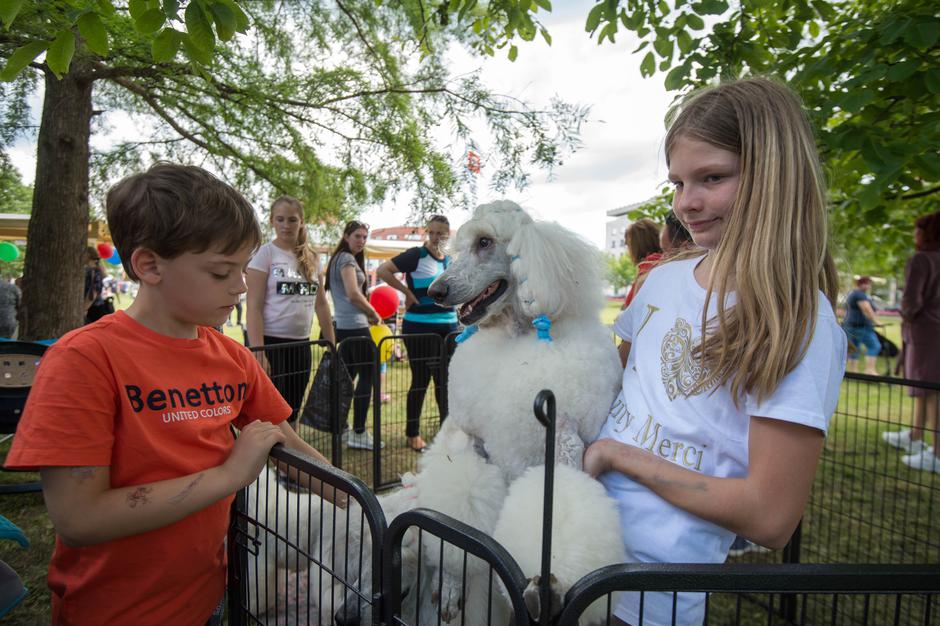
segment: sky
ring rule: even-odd
[[[650,198],[658,193],[667,176],[661,147],[665,133],[663,118],[672,98],[663,88],[663,73],[644,80],[638,71],[642,55],[631,54],[638,41],[622,30],[615,45],[606,40],[601,46],[584,31],[584,22],[594,0],[557,0],[552,13],[539,12],[539,18],[549,31],[553,41],[550,47],[539,36],[532,42],[517,42],[520,51],[515,62],[509,62],[503,49],[493,58],[480,58],[454,45],[448,52],[452,76],[481,69],[483,80],[493,92],[523,99],[536,109],[547,104],[554,95],[567,102],[591,106],[588,122],[582,127],[582,147],[555,170],[550,181],[547,171],[533,170],[530,185],[522,191],[508,190],[501,195],[490,189],[486,166],[477,177],[477,203],[505,198],[518,202],[536,218],[555,221],[575,231],[599,247],[603,247],[608,210]],[[408,196],[402,193],[397,199],[364,212],[362,218],[374,228],[401,225],[409,218]],[[35,139],[19,141],[7,151],[28,185],[35,176]],[[114,132],[136,133],[135,121],[111,114],[108,122]],[[455,228],[469,218],[469,211],[454,209],[447,214]],[[437,139],[443,147],[453,140],[442,129]],[[462,143],[454,141],[455,150],[463,151]],[[34,110],[38,116],[39,99],[36,95]],[[114,140],[98,136],[92,142]],[[485,145],[486,136],[473,137]]]
[[[602,249],[608,210],[645,200],[657,194],[667,178],[662,148],[665,131],[663,119],[672,98],[663,87],[664,74],[642,79],[638,68],[643,54],[632,55],[638,40],[621,32],[616,44],[600,44],[584,30],[585,19],[594,1],[556,0],[553,14],[538,13],[553,38],[550,47],[538,36],[534,42],[520,42],[517,61],[509,62],[502,50],[496,58],[481,59],[454,47],[449,53],[453,75],[482,68],[483,81],[495,92],[521,98],[535,107],[546,104],[552,96],[592,107],[587,124],[582,127],[582,148],[555,170],[550,182],[546,171],[534,170],[532,184],[522,191],[510,190],[501,195],[490,189],[485,167],[478,180],[477,202],[482,203],[506,197],[517,202],[539,219],[555,221],[575,231]],[[393,205],[366,211],[363,219],[373,227],[401,225],[409,216],[406,196]],[[449,216],[455,227],[469,218],[469,212],[455,209]]]

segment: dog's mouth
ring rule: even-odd
[[[500,298],[507,289],[508,284],[505,279],[498,279],[490,284],[479,294],[471,300],[460,306],[458,310],[458,317],[461,323],[466,326],[471,325],[477,322],[485,316],[489,306]]]

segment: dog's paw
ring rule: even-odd
[[[460,581],[454,580],[446,575],[441,586],[440,593],[436,590],[432,593],[432,604],[438,607],[440,619],[443,623],[449,623],[459,617],[463,609],[464,601],[462,595],[463,590]]]
[[[536,575],[529,579],[529,583],[524,591],[524,600],[528,611],[531,617],[534,621],[538,622],[540,618],[542,610],[540,594],[540,576]],[[561,612],[563,600],[563,595],[560,584],[554,575],[550,573],[549,584],[549,593],[550,605],[549,610],[550,620],[552,620]]]

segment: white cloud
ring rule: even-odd
[[[554,180],[548,181],[544,172],[534,172],[531,185],[521,192],[511,191],[500,196],[516,201],[543,219],[554,220],[579,233],[600,247],[603,243],[608,210],[648,198],[656,194],[667,176],[661,148],[665,130],[663,120],[671,99],[662,85],[663,75],[642,79],[639,72],[640,55],[631,54],[637,43],[632,37],[620,37],[616,44],[605,43],[599,46],[584,30],[584,22],[593,2],[563,2],[564,9],[543,21],[554,40],[550,48],[538,37],[535,42],[519,44],[519,55],[515,63],[509,62],[502,52],[495,58],[481,60],[458,48],[450,50],[452,72],[459,73],[481,68],[484,81],[493,91],[527,100],[531,105],[543,104],[556,95],[567,101],[591,106],[590,122],[582,128],[583,147],[554,172]],[[374,226],[390,226],[402,223],[408,217],[407,196],[402,195],[394,205],[367,211],[365,220]],[[489,189],[485,168],[478,183],[478,201],[482,203],[499,197]],[[451,222],[458,224],[468,216],[456,210]]]

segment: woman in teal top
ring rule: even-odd
[[[447,416],[446,389],[441,376],[449,361],[449,351],[446,345],[446,336],[458,329],[456,310],[452,307],[439,307],[427,294],[428,287],[448,266],[450,258],[443,253],[443,247],[450,235],[449,221],[444,215],[433,215],[426,226],[427,239],[422,246],[412,248],[385,262],[376,270],[377,277],[404,294],[406,310],[402,327],[412,377],[407,399],[407,415],[406,432],[409,448],[421,453],[427,445],[420,434],[420,415],[428,385],[433,377],[435,388],[435,395],[442,422]],[[399,271],[406,274],[406,285],[394,276]],[[440,342],[426,336],[408,336],[434,334],[442,337]]]

